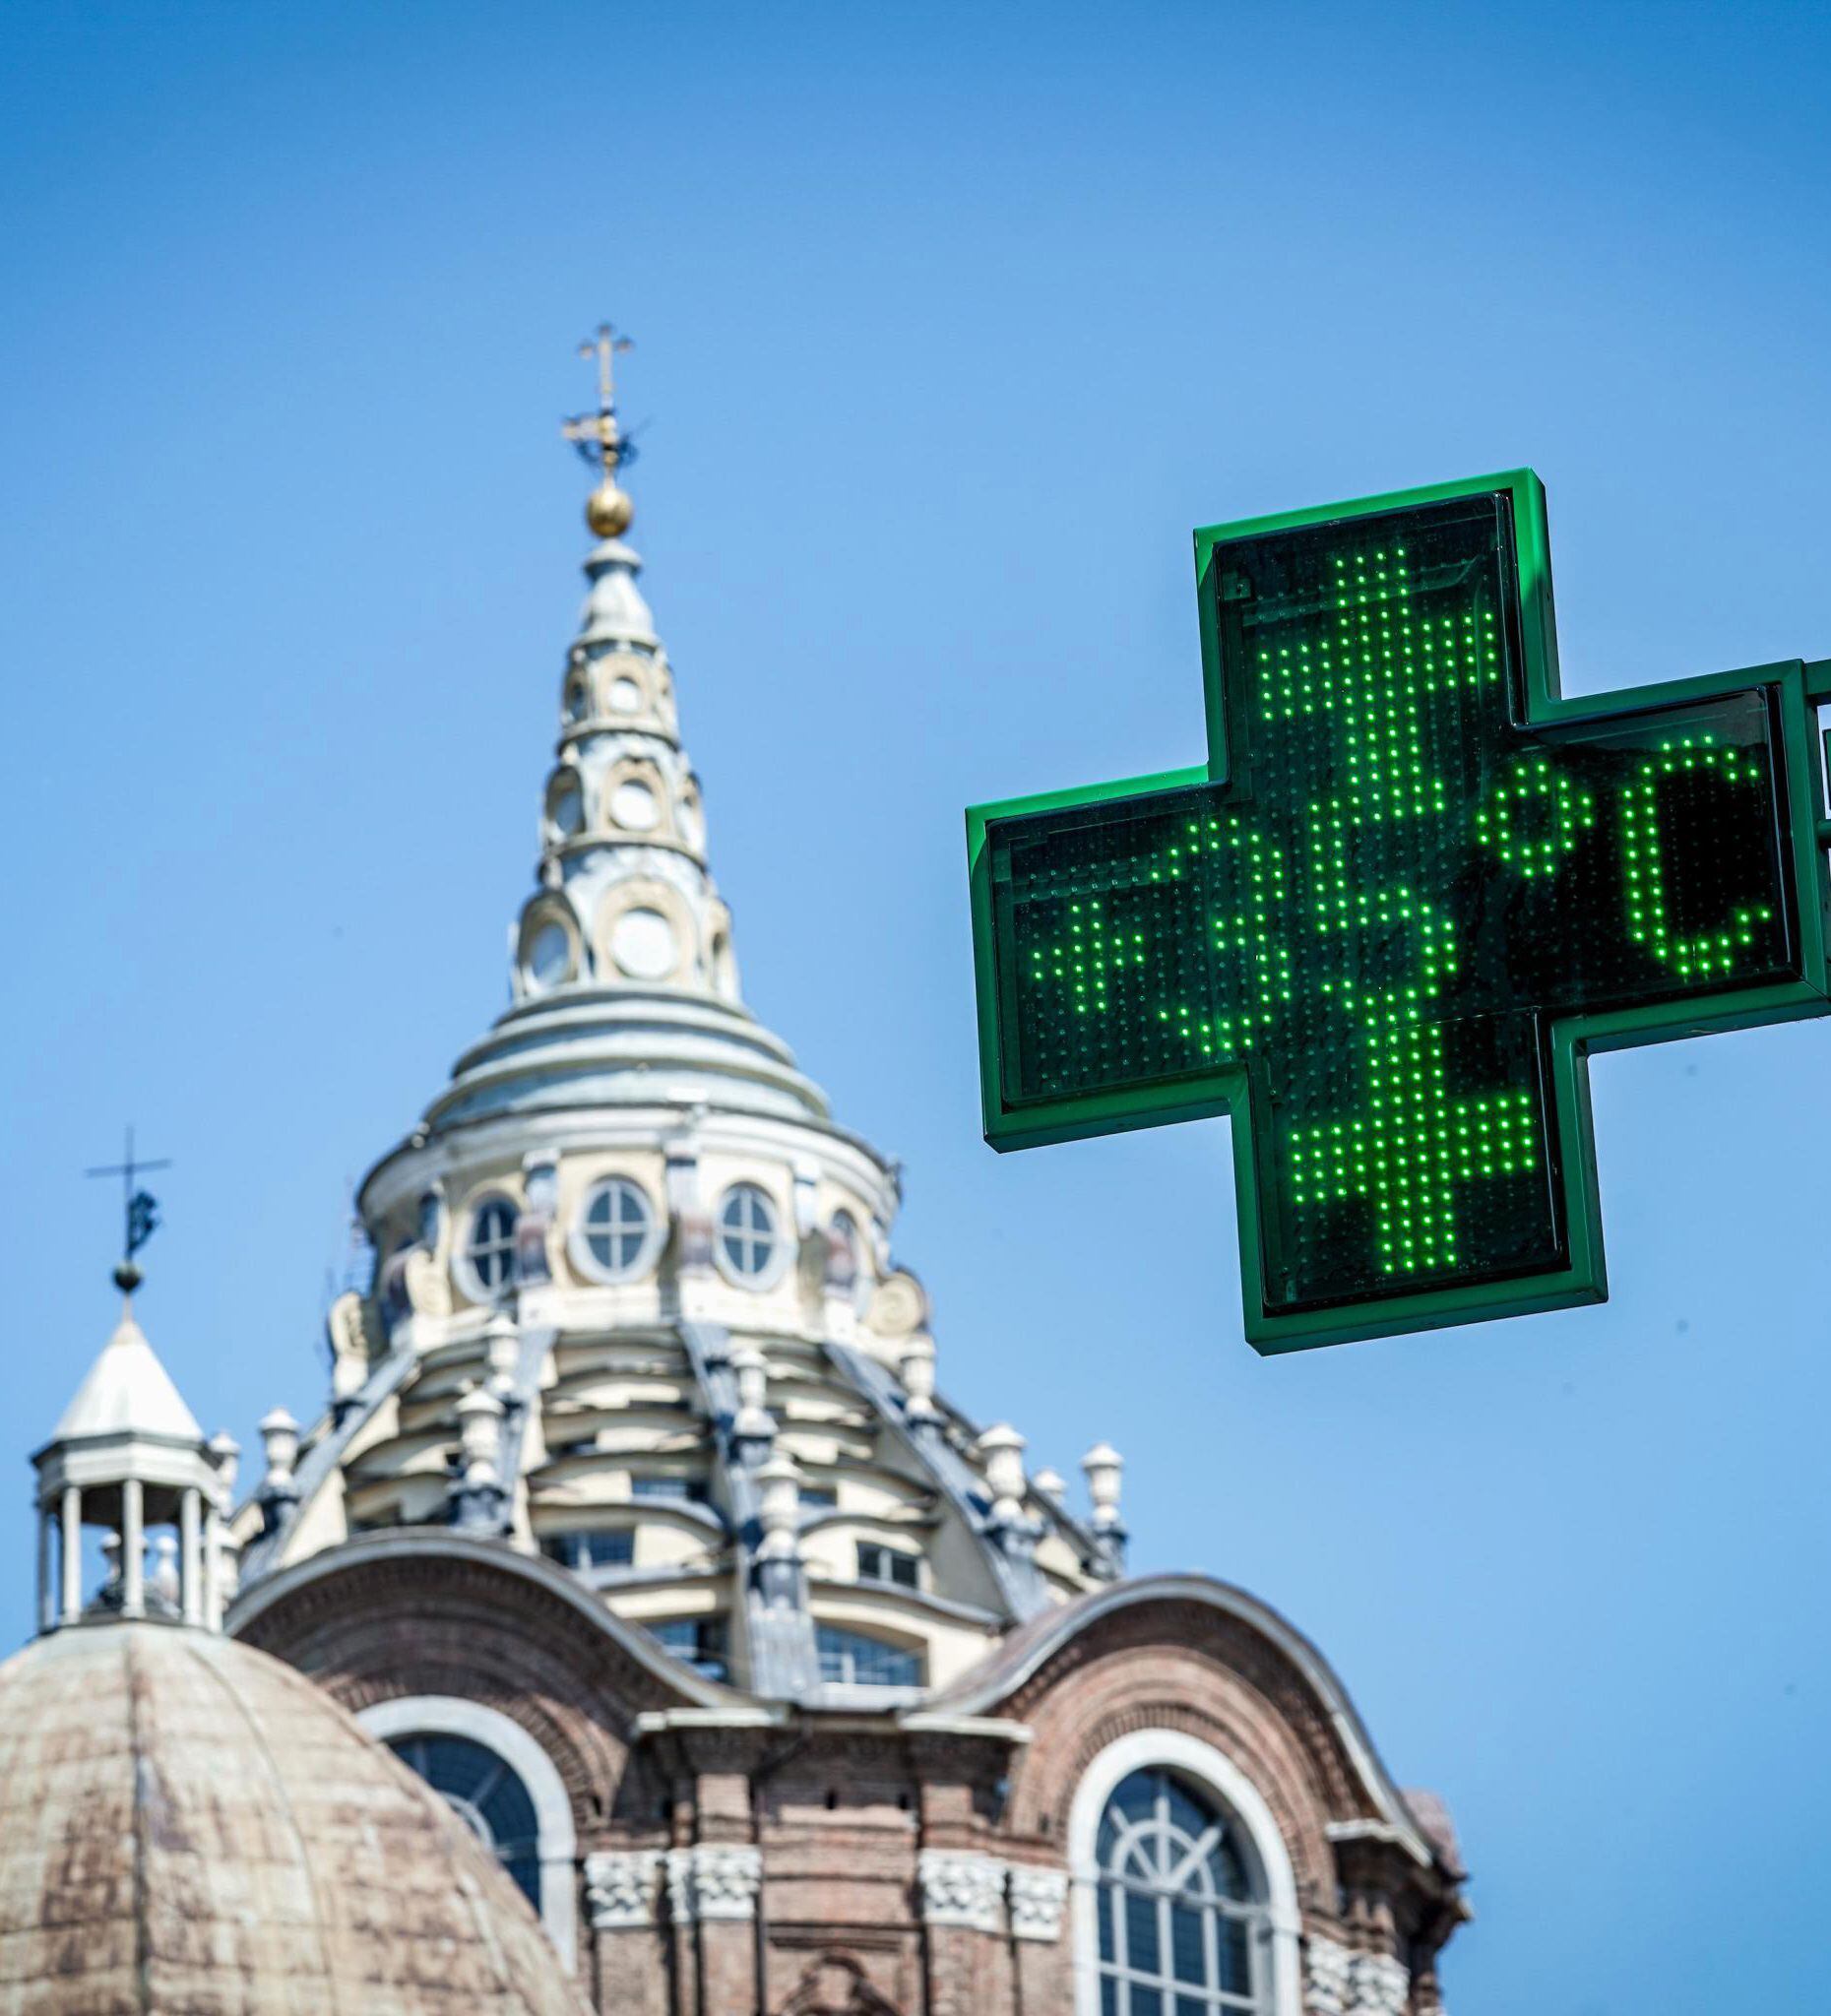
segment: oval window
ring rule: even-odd
[[[581,1220],[583,1244],[590,1271],[605,1281],[628,1279],[642,1270],[649,1259],[656,1221],[647,1195],[637,1183],[627,1177],[611,1177],[595,1186],[588,1196]]]
[[[766,1193],[754,1183],[739,1183],[726,1192],[720,1209],[718,1254],[726,1275],[748,1286],[758,1286],[773,1270],[779,1247],[776,1208]]]

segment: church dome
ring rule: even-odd
[[[519,1891],[445,1804],[304,1676],[263,1653],[195,1627],[111,1620],[54,1630],[0,1667],[0,2016],[95,2016],[95,2011],[232,2009],[245,2016],[322,2008],[360,2009],[368,2016],[577,2016],[581,2006]]]
[[[372,1260],[331,1311],[331,1407],[312,1424],[270,1416],[266,1473],[234,1518],[232,1569],[250,1602],[264,1580],[363,1536],[449,1527],[546,1556],[703,1676],[772,1700],[834,1708],[880,1707],[952,1683],[1017,1624],[1123,1572],[1119,1458],[1102,1444],[1085,1459],[1086,1500],[1077,1508],[1059,1472],[1030,1463],[1015,1427],[972,1421],[937,1391],[929,1296],[893,1250],[903,1174],[896,1161],[839,1122],[789,1047],[745,1004],[733,949],[733,919],[712,876],[703,789],[684,748],[672,666],[638,580],[642,560],[620,536],[601,536],[585,557],[586,602],[559,668],[557,743],[539,794],[539,860],[510,935],[509,1006],[458,1061],[414,1127],[367,1172],[354,1202]],[[603,363],[600,410],[571,425],[608,480],[625,457]]]

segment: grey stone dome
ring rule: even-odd
[[[0,1668],[0,2016],[580,2016],[583,2007],[518,1889],[439,1798],[301,1674],[254,1649],[193,1628],[120,1621],[69,1627],[38,1640]]]

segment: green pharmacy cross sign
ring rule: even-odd
[[[1544,490],[1523,472],[1204,530],[1195,536],[1210,758],[1200,769],[972,808],[968,824],[986,1139],[1001,1150],[1219,1113],[1232,1114],[1247,1337],[1265,1353],[1601,1300],[1606,1290],[1586,1065],[1590,1051],[1824,1013],[1829,1007],[1825,799],[1814,709],[1831,694],[1831,662],[1792,662],[1582,700],[1559,697]]]

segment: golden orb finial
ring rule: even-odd
[[[593,534],[601,538],[618,538],[628,530],[633,520],[633,504],[628,494],[608,477],[591,493],[585,508],[586,521]]]

